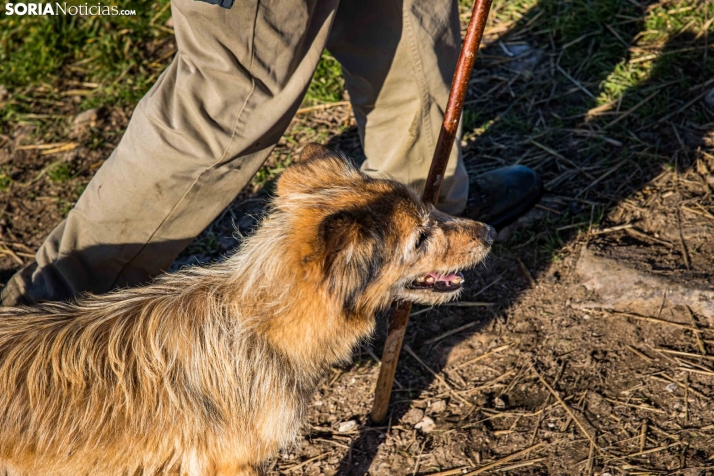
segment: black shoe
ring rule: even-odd
[[[32,275],[37,268],[37,264],[34,260],[19,269],[5,285],[0,294],[1,305],[4,307],[16,307],[22,305],[31,305],[32,303],[26,294],[27,283],[32,283]]]
[[[518,165],[500,168],[481,175],[470,182],[470,190],[466,208],[461,216],[488,224],[497,229],[501,229],[517,220],[521,216],[528,212],[539,200],[542,194],[542,182],[538,174],[528,167]]]

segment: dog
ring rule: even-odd
[[[339,153],[313,143],[305,147],[299,164],[287,168],[278,180],[272,204],[260,226],[233,255],[220,262],[160,276],[147,286],[82,297],[74,303],[46,303],[31,307],[0,309],[0,474],[62,476],[169,475],[262,475],[267,460],[296,440],[316,386],[332,365],[348,360],[354,347],[373,332],[376,313],[399,299],[435,306],[457,297],[464,283],[460,270],[476,266],[488,254],[495,235],[492,227],[469,220],[450,217],[425,204],[407,187],[392,180],[369,178]]]

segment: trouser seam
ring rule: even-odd
[[[214,168],[225,160],[234,141],[238,127],[244,111],[255,90],[255,79],[253,73],[253,65],[255,53],[255,35],[257,27],[257,18],[260,5],[260,0],[256,0],[256,5],[253,23],[253,29],[251,37],[250,52],[250,58],[248,72],[251,82],[251,86],[233,124],[231,136],[220,158],[209,166],[204,168],[190,185],[182,196],[133,257],[128,260],[122,267],[117,274],[110,288],[117,287],[117,282],[124,271],[135,258],[140,255],[156,234],[184,201],[188,195],[206,171]],[[178,54],[176,60],[178,60]]]
[[[402,13],[404,29],[407,35],[407,39],[416,79],[420,92],[422,107],[422,121],[425,123],[421,130],[426,132],[429,145],[429,150],[433,150],[435,147],[430,115],[430,111],[431,101],[428,87],[423,69],[419,52],[419,47],[414,34],[410,19],[406,13],[404,3],[402,9]]]

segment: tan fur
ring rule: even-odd
[[[288,169],[279,180],[272,209],[259,228],[233,256],[219,263],[162,276],[149,286],[80,298],[77,303],[47,303],[34,308],[0,309],[0,475],[120,475],[147,474],[218,475],[259,474],[266,460],[295,440],[316,384],[330,366],[348,358],[354,346],[373,331],[375,312],[402,298],[435,305],[456,296],[404,288],[415,278],[431,271],[446,272],[478,264],[489,250],[482,240],[484,225],[452,218],[418,202],[413,193],[393,181],[368,179],[338,155],[320,146],[310,145],[302,155],[306,162]],[[414,244],[425,227],[430,231],[428,245],[417,250]]]

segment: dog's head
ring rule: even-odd
[[[340,154],[323,146],[310,144],[303,150],[301,163],[287,169],[277,182],[276,207],[283,211],[289,222],[288,247],[296,253],[294,257],[306,281],[328,286],[329,291],[341,299],[347,311],[382,307],[396,298],[431,305],[443,303],[457,296],[464,285],[464,279],[460,272],[481,262],[489,251],[495,235],[492,227],[471,220],[451,217],[422,202],[412,190],[396,181],[371,178],[362,173]]]

